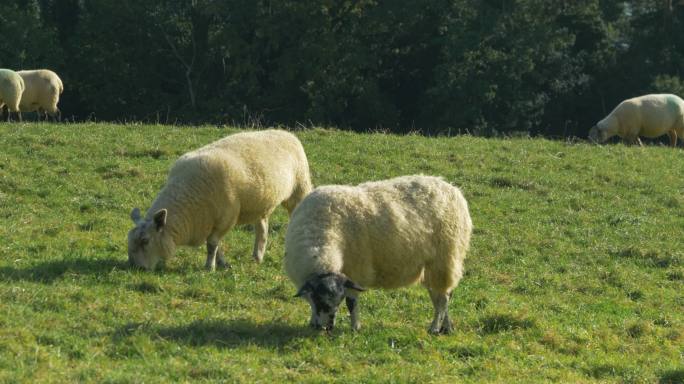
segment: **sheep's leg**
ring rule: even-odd
[[[22,116],[20,111],[18,109],[15,113],[19,122],[23,122]],[[8,109],[8,120],[8,121],[12,120],[9,118],[9,116],[11,116],[12,111]]]
[[[345,298],[346,305],[349,311],[350,315],[351,325],[351,329],[354,331],[358,331],[360,328],[360,324],[358,316],[358,295],[354,293],[347,293],[347,296]]]
[[[253,259],[258,263],[262,263],[266,247],[268,232],[268,217],[263,218],[254,224],[256,233],[253,254]]]
[[[451,296],[451,293],[447,293],[447,300],[445,306],[444,314],[444,318],[440,332],[443,334],[449,334],[454,331],[453,330],[453,325],[449,317],[448,308],[448,304],[450,300]]]
[[[227,262],[224,257],[224,254],[220,246],[219,242],[216,247],[217,247],[216,254],[216,265],[221,268],[224,269],[230,269],[231,267],[230,263]]]
[[[222,253],[219,246],[221,240],[211,237],[207,241],[206,246],[207,244],[207,259],[205,265],[206,269],[210,271],[214,271],[216,267],[217,255],[221,254],[220,255],[220,259],[224,258],[223,257]],[[219,262],[225,264],[225,261]]]
[[[676,147],[677,145],[677,134],[675,130],[673,129],[674,130],[670,130],[668,133],[670,139],[670,143],[671,147]]]
[[[643,147],[643,144],[639,137],[637,136],[635,140],[634,140],[637,145],[641,147]]]
[[[54,123],[61,122],[61,113],[59,109],[55,107],[52,111],[44,110],[45,121],[49,121]]]
[[[622,140],[623,144],[627,146],[632,145],[641,145],[641,142],[639,136],[633,137],[629,136],[631,137],[624,137]]]
[[[430,289],[430,295],[434,308],[434,318],[429,330],[433,334],[447,334],[452,332],[453,328],[448,315],[448,310],[449,294],[445,292],[436,292]]]

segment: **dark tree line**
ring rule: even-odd
[[[241,123],[327,125],[359,130],[380,129],[401,132],[416,130],[429,133],[464,132],[487,135],[520,131],[551,136],[582,135],[622,99],[650,92],[672,92],[684,96],[684,3],[678,0],[624,1],[602,0],[307,0],[0,0],[0,67],[15,69],[51,68],[61,75],[66,88],[60,105],[63,113],[76,119],[131,120],[189,123]]]

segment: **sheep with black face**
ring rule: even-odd
[[[435,311],[430,333],[448,333],[453,330],[448,314],[448,302],[463,273],[463,262],[469,247],[472,225],[467,203],[460,190],[438,177],[417,175],[361,184],[357,186],[326,186],[317,188],[303,200],[293,214],[286,233],[284,262],[286,272],[298,290],[296,295],[308,301],[311,307],[310,326],[330,330],[334,328],[337,308],[344,298],[350,312],[352,330],[359,330],[357,295],[367,288],[399,288],[420,281],[428,289]]]

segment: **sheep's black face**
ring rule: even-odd
[[[317,329],[324,329],[331,332],[334,328],[337,309],[344,298],[346,289],[354,289],[362,292],[363,289],[343,275],[334,273],[328,273],[314,276],[307,281],[298,292],[295,297],[304,297],[311,305],[312,315],[310,325]]]

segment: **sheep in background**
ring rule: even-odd
[[[604,142],[615,135],[619,136],[626,142],[642,145],[639,136],[653,138],[668,134],[671,146],[675,147],[677,143],[677,137],[683,138],[684,134],[684,100],[673,94],[650,94],[622,101],[610,114],[596,124],[589,132],[589,139],[595,142]]]
[[[25,88],[24,80],[22,78],[18,73],[8,69],[0,69],[0,111],[2,111],[4,106],[6,106],[8,110],[7,121],[10,121],[11,112],[15,112],[18,116],[19,121],[22,121],[22,118],[20,108],[20,101],[24,92]]]
[[[172,167],[167,182],[152,204],[145,218],[141,217],[139,208],[135,208],[130,214],[135,226],[128,234],[129,263],[153,270],[160,260],[167,260],[175,254],[176,247],[180,245],[196,246],[206,242],[207,248],[206,268],[214,270],[217,260],[220,266],[226,266],[219,244],[224,234],[237,224],[254,223],[256,235],[253,257],[258,263],[262,261],[266,246],[269,216],[280,203],[291,213],[297,205],[311,190],[309,167],[303,147],[294,135],[278,129],[234,134],[180,157]]]
[[[399,288],[420,281],[428,289],[435,311],[430,333],[448,333],[453,330],[448,314],[449,297],[463,275],[463,262],[469,247],[472,225],[467,203],[459,189],[439,178],[417,175],[361,184],[357,186],[326,186],[317,188],[303,200],[293,214],[286,233],[284,262],[286,272],[298,290],[296,296],[305,298],[311,305],[311,326],[330,330],[334,327],[337,308],[344,297],[350,313],[352,330],[359,329],[357,294],[367,288]]]
[[[61,121],[61,112],[57,106],[60,95],[63,91],[63,83],[55,72],[45,69],[37,70],[24,70],[16,72],[23,78],[26,87],[20,102],[20,109],[24,112],[38,112],[40,119],[41,113],[45,113],[45,119],[49,115]]]

